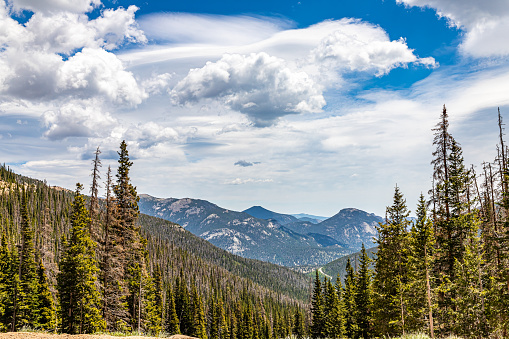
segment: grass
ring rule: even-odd
[[[431,337],[426,334],[422,333],[413,333],[415,334],[410,334],[404,335],[400,337],[394,337],[390,339],[431,339]],[[452,335],[454,336],[450,336],[442,339],[463,339],[460,337],[456,336]]]

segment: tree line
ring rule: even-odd
[[[310,334],[312,338],[363,338],[396,336],[425,331],[431,338],[455,335],[467,338],[507,338],[509,327],[509,179],[508,148],[505,143],[502,117],[498,111],[499,140],[496,159],[490,163],[483,163],[481,173],[477,174],[473,167],[465,166],[461,146],[450,133],[447,110],[444,104],[440,120],[434,129],[433,178],[428,200],[421,194],[416,210],[416,219],[412,222],[405,198],[396,185],[392,206],[387,207],[385,221],[379,224],[376,240],[378,250],[370,269],[370,260],[363,247],[358,271],[354,270],[348,260],[344,288],[338,278],[335,285],[327,278],[322,284],[317,272],[312,298],[312,321]]]
[[[162,223],[154,218],[142,218],[143,224],[139,224],[138,196],[129,176],[131,165],[126,143],[121,142],[117,171],[114,178],[111,168],[107,170],[105,184],[106,196],[101,200],[98,195],[101,163],[99,148],[94,155],[90,198],[84,195],[82,184],[77,184],[74,192],[59,188],[50,188],[46,183],[16,175],[4,165],[0,169],[0,222],[2,234],[0,248],[0,331],[16,331],[26,328],[73,334],[107,332],[141,332],[149,334],[184,334],[202,338],[217,338],[240,339],[288,337],[294,329],[293,322],[294,314],[300,314],[302,328],[306,322],[305,303],[257,284],[250,279],[232,274],[227,270],[189,252],[176,239],[188,231],[170,223]],[[185,235],[183,242],[190,242]],[[224,256],[223,261],[231,260]]]

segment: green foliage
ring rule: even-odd
[[[315,279],[313,292],[311,310],[312,308],[312,321],[310,329],[310,333],[312,338],[323,338],[325,334],[324,303],[322,292],[322,286],[319,275],[317,269]]]
[[[347,261],[344,293],[345,317],[345,333],[347,337],[352,338],[358,333],[359,329],[357,319],[357,309],[355,297],[357,293],[357,275],[354,271],[350,263],[349,258]]]
[[[166,299],[166,310],[165,315],[166,313],[165,324],[165,331],[171,335],[176,334],[181,334],[180,329],[179,320],[176,309],[175,304],[174,294],[170,285],[167,290]]]
[[[85,206],[84,199],[80,192],[83,186],[77,184],[74,201],[72,205],[71,223],[72,227],[69,239],[62,240],[63,253],[59,265],[60,272],[58,276],[58,289],[60,309],[61,327],[62,331],[72,334],[79,333],[93,333],[104,329],[105,325],[101,315],[101,300],[97,285],[97,276],[99,271],[95,257],[95,245],[88,232],[88,226],[90,222],[89,213]]]
[[[375,293],[374,302],[376,331],[382,335],[396,335],[405,333],[405,319],[407,311],[407,300],[406,289],[408,282],[408,272],[407,268],[409,247],[407,230],[409,226],[408,216],[410,212],[407,208],[405,198],[396,185],[394,196],[393,205],[387,208],[387,215],[385,223],[380,223],[377,228],[378,232],[378,236],[377,240],[378,248],[377,256],[375,262],[375,269],[376,273],[373,284]]]
[[[364,338],[369,338],[373,335],[372,322],[373,295],[372,286],[372,278],[373,272],[369,267],[371,259],[370,259],[365,250],[364,245],[362,245],[359,271],[357,275],[356,284],[357,287],[354,296],[356,311],[357,337]]]
[[[38,301],[38,306],[36,310],[38,328],[48,331],[56,331],[57,327],[57,320],[55,303],[52,295],[50,291],[50,284],[46,272],[46,270],[41,260],[40,259],[37,271],[38,281],[37,291]]]
[[[414,331],[426,329],[427,332],[431,334],[433,327],[433,311],[436,307],[434,285],[431,275],[431,269],[433,266],[433,250],[435,241],[432,222],[428,219],[427,214],[426,201],[421,193],[416,212],[417,218],[411,229],[409,241],[408,272],[409,276],[407,290],[407,331]]]

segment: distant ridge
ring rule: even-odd
[[[274,212],[264,208],[260,206],[254,206],[250,208],[243,211],[243,212],[260,219],[269,220],[273,220],[277,221],[280,225],[285,225],[292,222],[296,222],[299,220],[295,216],[284,214]]]
[[[342,256],[354,252],[350,247],[336,244],[335,240],[322,237],[312,236],[295,231],[282,225],[274,219],[266,220],[254,217],[247,213],[228,210],[204,200],[186,198],[182,199],[168,198],[157,198],[144,194],[140,194],[139,207],[141,212],[179,224],[190,232],[231,253],[254,259],[265,261],[290,267],[308,265],[323,265]],[[301,222],[292,216],[290,220]],[[260,208],[255,210],[268,213]],[[272,216],[279,216],[276,214],[268,214]]]

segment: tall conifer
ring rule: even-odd
[[[89,213],[86,208],[84,199],[80,192],[82,188],[81,184],[77,184],[74,200],[71,207],[72,212],[71,221],[72,226],[68,240],[63,239],[63,254],[59,264],[58,287],[60,306],[61,329],[65,333],[73,334],[78,333],[93,333],[104,329],[104,322],[101,315],[101,302],[100,295],[97,289],[98,270],[95,254],[95,244],[92,240],[88,231],[88,226],[90,222]]]
[[[393,205],[387,208],[387,217],[385,223],[380,223],[377,228],[378,232],[378,236],[377,240],[378,248],[377,256],[375,262],[375,273],[374,284],[375,296],[374,300],[375,304],[375,316],[377,332],[382,335],[390,335],[405,334],[405,319],[407,311],[406,306],[407,298],[405,294],[408,277],[407,267],[408,255],[408,234],[407,229],[410,223],[408,219],[409,214],[404,197],[396,185],[394,196]]]
[[[312,300],[312,323],[310,329],[312,339],[313,338],[323,338],[325,334],[324,325],[324,305],[322,287],[321,281],[317,270],[315,274],[315,279]]]

